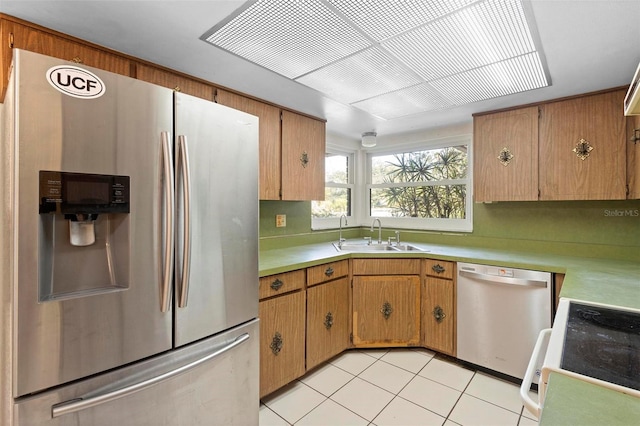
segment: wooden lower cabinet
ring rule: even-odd
[[[314,286],[307,289],[307,296],[306,367],[309,370],[321,363],[345,350],[349,345],[349,279],[345,277],[323,284]]]
[[[422,329],[424,345],[439,352],[455,356],[455,332],[456,328],[455,313],[455,285],[453,280],[429,277],[426,277],[425,288],[422,295]]]
[[[353,276],[353,344],[357,347],[374,347],[407,346],[418,345],[420,341],[420,277],[412,275],[383,275],[379,276]]]
[[[293,293],[265,300],[259,303],[260,330],[260,397],[264,396],[303,375],[305,371],[305,291],[298,291]]]

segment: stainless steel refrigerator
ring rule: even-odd
[[[11,78],[3,109],[2,182],[2,307],[2,404],[10,412],[4,416],[14,425],[245,425],[258,423],[258,204],[258,119],[254,116],[145,82],[26,51],[14,50]]]

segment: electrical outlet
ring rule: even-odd
[[[284,214],[280,214],[276,215],[276,227],[280,228],[281,227],[286,227],[286,215]]]

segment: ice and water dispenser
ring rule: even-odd
[[[125,176],[61,172],[57,171],[39,171],[39,209],[41,226],[39,232],[39,292],[41,301],[80,296],[90,293],[128,288],[130,255],[129,250],[130,177]]]

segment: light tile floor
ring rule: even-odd
[[[320,366],[298,380],[264,399],[260,406],[260,426],[301,425],[338,426],[345,425],[365,425],[382,426],[386,425],[491,426],[501,425],[518,426],[530,426],[538,424],[536,418],[522,406],[517,385],[464,367],[447,358],[440,358],[430,351],[423,349],[386,349],[382,350],[350,350]]]

